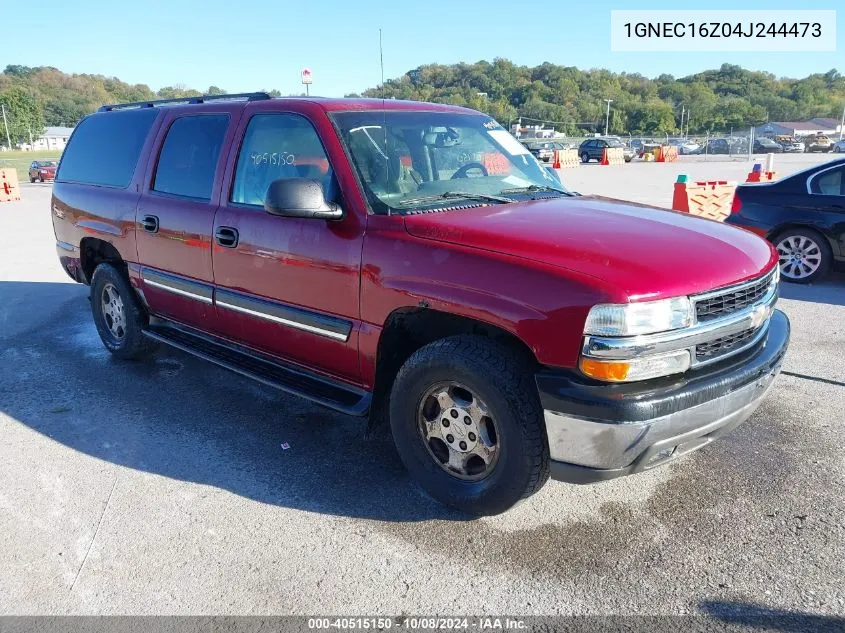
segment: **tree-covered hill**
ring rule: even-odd
[[[665,75],[650,79],[639,74],[615,73],[601,69],[584,70],[547,63],[534,67],[518,66],[504,58],[470,64],[424,65],[396,79],[387,81],[384,87],[365,90],[364,96],[446,102],[485,111],[503,124],[518,117],[552,121],[558,130],[572,134],[604,130],[607,99],[612,99],[610,129],[612,133],[675,133],[679,128],[682,111],[691,113],[689,131],[696,133],[755,125],[767,121],[789,121],[821,117],[840,117],[845,106],[845,78],[834,70],[800,79],[778,78],[770,73],[749,71],[735,65],[724,64],[720,68],[681,78]]]
[[[678,132],[682,112],[689,113],[689,130],[693,133],[738,129],[770,120],[798,120],[819,117],[840,117],[845,105],[845,79],[836,69],[801,79],[779,78],[770,73],[749,71],[732,64],[679,79],[667,74],[651,79],[636,73],[615,73],[601,69],[584,70],[547,63],[534,67],[518,66],[503,58],[471,64],[424,65],[378,87],[363,91],[366,96],[435,101],[464,105],[487,112],[505,125],[521,116],[526,123],[552,122],[558,130],[573,134],[604,130],[606,99],[612,99],[610,129],[612,133],[657,134]],[[8,65],[0,75],[0,101],[5,105],[13,143],[28,142],[31,134],[36,137],[45,126],[72,126],[102,104],[199,95],[198,91],[179,84],[154,91],[144,84],[128,84],[116,78],[86,74],[66,74],[55,68]],[[224,93],[222,89],[210,85],[205,94]]]

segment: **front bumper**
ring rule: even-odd
[[[568,373],[544,372],[536,377],[544,412],[551,459],[551,478],[574,483],[593,483],[643,471],[672,461],[707,444],[746,420],[758,407],[779,372],[790,337],[789,321],[782,312],[774,310],[765,338],[750,351],[684,376],[627,384],[600,383]]]

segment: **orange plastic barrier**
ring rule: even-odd
[[[777,177],[777,172],[771,171],[762,172],[760,171],[753,171],[749,173],[746,182],[748,183],[774,181]]]
[[[618,147],[614,148],[605,148],[603,151],[603,156],[600,165],[619,165],[624,164],[624,153],[622,147]]]
[[[697,181],[692,183],[686,182],[686,176],[679,176],[678,182],[674,183],[673,210],[684,212],[701,217],[722,221],[729,215],[736,188],[736,182],[722,181]]]
[[[656,162],[674,162],[678,157],[678,147],[666,145],[664,146],[659,146],[656,150]]]
[[[553,168],[558,169],[576,167],[580,164],[580,160],[577,149],[569,149],[565,150],[554,150]]]
[[[510,164],[508,160],[504,155],[497,153],[485,153],[482,158],[482,162],[489,175],[498,175],[510,173]]]
[[[20,200],[20,190],[18,186],[18,181],[16,169],[0,169],[0,202],[6,202]]]

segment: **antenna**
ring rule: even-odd
[[[383,100],[385,95],[384,88],[384,69],[383,58],[382,35],[382,30],[383,29],[379,28],[379,51],[380,57],[381,79],[382,94]]]
[[[379,28],[379,49],[381,76],[381,82],[383,123],[382,128],[384,148],[385,158],[384,164],[385,170],[385,185],[388,186],[390,175],[389,165],[390,161],[386,154],[388,153],[387,140],[387,129],[386,122],[384,72],[382,37],[382,28]],[[388,205],[388,215],[390,215],[390,208]]]

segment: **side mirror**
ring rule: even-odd
[[[286,217],[309,218],[329,220],[340,220],[343,216],[343,211],[338,204],[326,202],[321,183],[316,180],[304,178],[283,178],[275,180],[271,183],[266,194],[264,204],[265,211],[270,214]]]

